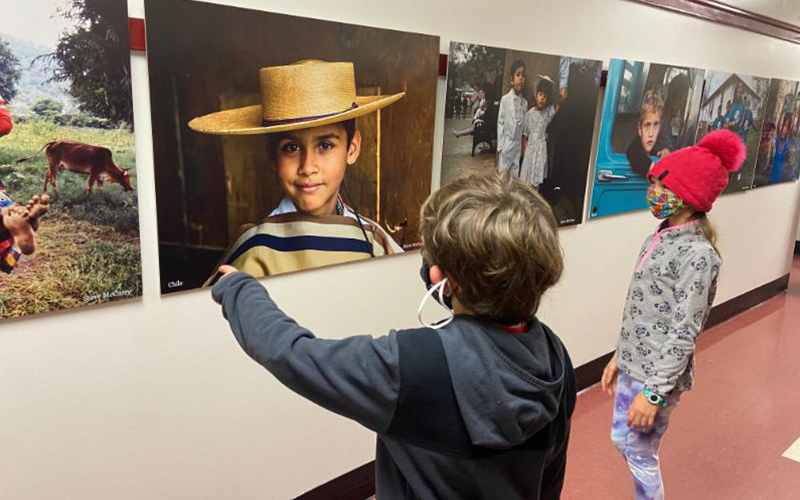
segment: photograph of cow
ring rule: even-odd
[[[145,0],[156,188],[161,289],[163,294],[196,289],[206,283],[246,229],[265,221],[284,198],[266,135],[221,137],[197,132],[188,126],[191,120],[215,112],[260,104],[259,69],[312,60],[353,63],[356,96],[388,96],[403,93],[402,99],[374,113],[356,118],[356,128],[362,136],[359,159],[346,168],[342,191],[343,203],[379,226],[404,252],[418,248],[419,208],[430,192],[438,70],[439,38],[434,36],[341,23],[188,0]],[[293,241],[309,241],[308,234]],[[392,258],[375,255],[374,261]],[[316,264],[289,272],[302,272]],[[281,249],[270,248],[276,252],[292,253]]]
[[[724,193],[735,192],[750,189],[753,183],[755,166],[764,119],[769,83],[768,78],[711,70],[707,70],[701,104],[696,142],[700,141],[708,132],[723,128],[733,131],[742,138],[747,147],[747,158],[738,172],[731,173],[728,186]]]
[[[0,203],[13,208],[30,226],[29,238],[10,238],[5,216],[0,236],[0,320],[141,296],[141,267],[127,8],[126,0],[39,0],[15,4],[13,21],[0,26],[0,94],[6,103],[6,129],[0,138]]]
[[[510,170],[514,176],[535,187],[552,206],[560,227],[581,224],[602,67],[602,61],[493,47],[463,42],[451,42],[448,60],[447,89],[445,101],[445,120],[440,185],[444,185],[456,178],[474,171],[497,170]]]

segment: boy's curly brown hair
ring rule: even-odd
[[[423,258],[429,263],[438,265],[457,285],[454,293],[459,302],[479,316],[503,324],[510,325],[528,321],[535,316],[542,296],[546,290],[557,283],[563,270],[563,255],[558,236],[557,224],[550,206],[533,188],[514,178],[510,173],[500,174],[494,172],[489,174],[475,174],[456,179],[428,197],[421,210],[421,232]]]

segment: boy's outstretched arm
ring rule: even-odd
[[[398,398],[400,382],[397,343],[394,332],[378,339],[365,335],[336,340],[318,339],[309,331],[284,314],[272,300],[264,287],[248,274],[236,271],[225,276],[212,288],[213,299],[222,305],[223,315],[227,319],[238,342],[248,355],[268,370],[281,382],[295,392],[327,409],[358,422],[379,433],[386,432],[391,422]]]

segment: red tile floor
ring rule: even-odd
[[[800,258],[795,257],[788,291],[704,333],[698,343],[696,383],[694,389],[683,397],[673,415],[671,425],[662,443],[661,458],[666,497],[671,500],[800,500],[800,464],[781,456],[800,436],[800,284]],[[563,500],[632,500],[632,482],[626,465],[609,440],[612,400],[596,386],[580,395],[574,418]]]

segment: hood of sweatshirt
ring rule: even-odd
[[[444,347],[457,402],[473,444],[498,449],[510,448],[526,441],[553,421],[557,416],[566,378],[574,376],[568,369],[564,347],[552,331],[535,318],[526,333],[512,333],[489,322],[467,316],[457,316],[453,322],[438,331]]]

